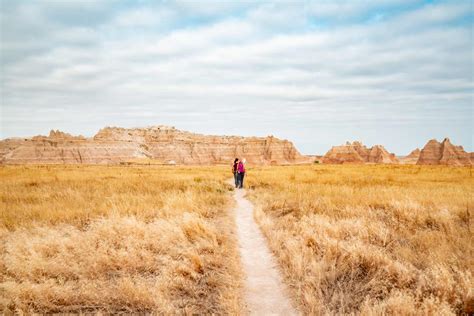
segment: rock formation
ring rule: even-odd
[[[416,164],[419,158],[421,152],[419,148],[417,148],[414,150],[408,155],[399,159],[401,164]]]
[[[74,136],[58,131],[51,131],[49,136],[38,136],[26,139],[8,139],[0,141],[0,162],[6,164],[41,163],[72,163],[99,164],[120,163],[140,160],[168,164],[228,164],[236,157],[246,158],[251,165],[310,163],[311,159],[300,154],[290,141],[278,139],[272,136],[264,137],[213,136],[196,134],[178,130],[173,127],[157,126],[156,127],[127,129],[123,128],[107,127],[100,130],[93,138],[87,138],[80,136]]]
[[[321,160],[325,163],[334,164],[355,163],[353,164],[372,163],[379,163],[386,164],[397,163],[399,162],[397,158],[394,154],[390,153],[381,145],[376,145],[370,148],[368,148],[361,143],[356,141],[352,142],[353,143],[347,142],[345,145],[332,147],[324,156]]]
[[[350,163],[354,163],[361,164],[365,162],[364,160],[353,146],[347,144],[340,146],[334,146],[323,156],[322,161],[324,163],[335,164]]]
[[[392,164],[399,163],[398,159],[394,153],[390,153],[381,145],[374,145],[370,150],[368,160],[369,163],[373,163]]]
[[[434,139],[430,140],[424,147],[421,151],[419,158],[417,162],[418,165],[440,165],[463,166],[467,166],[472,165],[471,159],[471,155],[465,151],[462,146],[454,146],[447,137],[441,143]]]

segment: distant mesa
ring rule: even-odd
[[[112,164],[146,162],[150,163],[174,165],[179,164],[196,164],[201,165],[228,164],[236,157],[245,157],[250,164],[261,165],[311,163],[310,158],[301,155],[291,142],[287,140],[281,140],[272,136],[264,137],[217,136],[196,134],[178,130],[174,127],[162,126],[155,126],[146,128],[130,128],[108,127],[101,129],[93,138],[86,138],[82,136],[75,136],[53,129],[48,136],[37,136],[25,139],[8,139],[0,141],[0,163],[7,164],[26,164],[30,163],[45,164]]]
[[[363,164],[367,163],[390,164],[395,164],[400,162],[394,153],[389,153],[382,145],[376,145],[370,148],[368,148],[360,142],[355,141],[351,143],[347,141],[345,145],[332,147],[322,158],[322,163],[335,164]]]
[[[435,139],[430,140],[424,147],[421,151],[417,163],[419,165],[439,165],[462,166],[469,166],[473,164],[473,153],[468,153],[464,150],[462,146],[458,146],[454,145],[450,142],[449,138],[445,138],[442,142],[439,142]]]
[[[51,130],[48,136],[35,136],[31,138],[11,138],[0,141],[0,164],[153,164],[176,165],[204,165],[229,164],[235,157],[244,158],[252,165],[280,165],[318,163],[335,164],[407,164],[430,165],[469,166],[474,162],[474,153],[467,153],[462,146],[454,146],[447,137],[441,143],[434,139],[430,140],[421,151],[418,147],[405,157],[397,157],[385,149],[381,144],[368,148],[359,141],[349,142],[343,145],[332,147],[324,156],[310,155],[301,155],[292,142],[271,136],[263,137],[222,136],[204,135],[179,130],[173,127],[159,125],[145,128],[105,127],[92,137],[76,136],[57,130]]]

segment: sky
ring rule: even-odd
[[[0,138],[46,135],[52,128],[91,137],[104,126],[137,127],[167,125],[198,133],[224,135],[265,136],[270,135],[291,140],[303,154],[323,154],[332,146],[358,139],[368,146],[380,144],[398,155],[406,154],[433,138],[441,140],[448,136],[453,143],[473,152],[473,1],[380,0],[328,1],[110,1],[74,0],[40,1],[0,0],[0,95],[1,99]]]

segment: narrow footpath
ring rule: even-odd
[[[275,259],[267,246],[266,241],[254,219],[253,214],[253,204],[245,198],[245,189],[236,189],[234,195],[237,205],[235,210],[237,233],[243,268],[246,275],[245,282],[245,292],[244,296],[247,310],[250,315],[297,315],[299,314],[291,304],[277,267],[277,263]]]

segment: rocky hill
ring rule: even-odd
[[[457,146],[452,144],[448,138],[446,138],[441,142],[439,142],[435,139],[430,140],[424,147],[421,151],[419,158],[417,162],[418,165],[442,165],[463,166],[467,166],[472,165],[471,154],[465,151],[462,146]]]
[[[381,145],[376,145],[370,148],[368,148],[360,142],[355,141],[351,143],[348,141],[345,145],[332,147],[322,158],[323,163],[337,164],[352,163],[358,164],[367,163],[381,163],[386,164],[399,163],[398,158],[394,154],[390,153]]]
[[[401,164],[415,164],[417,163],[421,152],[419,148],[417,148],[414,150],[408,155],[399,159]]]
[[[86,138],[82,136],[75,136],[59,131],[51,131],[49,136],[37,136],[25,139],[8,139],[0,141],[0,163],[7,164],[39,163],[98,164],[120,163],[134,161],[153,161],[158,163],[171,164],[230,164],[235,157],[246,158],[249,163],[259,165],[309,163],[311,159],[300,154],[291,142],[286,140],[281,140],[272,136],[260,137],[215,136],[196,134],[178,130],[173,127],[157,126],[156,127],[128,129],[124,128],[108,127],[101,129],[93,138]]]

